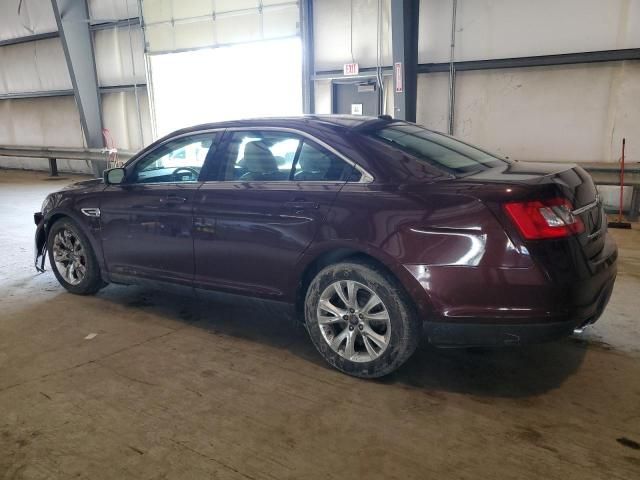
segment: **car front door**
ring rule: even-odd
[[[214,157],[219,133],[214,131],[179,136],[159,145],[127,167],[123,183],[106,187],[100,205],[101,225],[104,259],[111,276],[115,279],[119,276],[135,277],[191,285],[194,273],[193,258],[193,200],[195,192],[202,184],[199,178],[205,162]]]
[[[246,129],[226,132],[221,148],[221,167],[217,178],[205,182],[194,196],[194,217],[195,285],[204,288],[217,289],[280,300],[286,292],[290,273],[299,258],[312,241],[319,226],[327,214],[337,194],[347,180],[358,181],[359,171],[337,155],[300,133],[268,129]]]

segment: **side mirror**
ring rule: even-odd
[[[125,175],[125,168],[113,168],[104,171],[103,174],[104,183],[107,185],[113,185],[122,183],[124,179]]]

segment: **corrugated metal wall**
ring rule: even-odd
[[[50,38],[0,47],[0,95],[7,94],[52,93],[56,91],[68,91],[66,96],[58,96],[0,100],[0,144],[83,147],[85,143],[75,100],[70,92],[72,86],[60,38]],[[94,31],[93,36],[97,74],[100,87],[111,87],[138,84],[138,102],[133,89],[101,93],[103,125],[116,147],[135,150],[152,141],[148,98],[145,89],[144,44],[140,25],[133,25]],[[57,32],[57,28],[50,0],[23,0],[18,15],[19,0],[3,0],[0,4],[0,41],[49,32]],[[91,24],[102,23],[138,17],[138,0],[88,0]],[[0,158],[0,167],[47,169],[47,161],[39,160]],[[60,169],[64,171],[92,171],[84,162],[60,161]]]
[[[522,160],[569,161],[615,161],[619,158],[621,137],[638,140],[628,142],[628,156],[640,162],[640,139],[637,128],[640,123],[640,61],[463,72],[457,73],[454,135]],[[455,59],[459,61],[504,58],[640,47],[640,0],[537,0],[458,0]],[[355,61],[363,66],[375,66],[377,0],[315,0],[314,9],[316,71],[340,69],[344,63]],[[452,0],[421,0],[419,26],[419,63],[449,62]],[[417,121],[431,128],[446,132],[448,108],[448,73],[419,74]],[[382,2],[383,12],[381,33],[382,65],[390,65],[389,4],[388,0]],[[320,113],[330,113],[330,81],[316,81],[316,110]],[[351,23],[353,8],[353,42]]]

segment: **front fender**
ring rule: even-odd
[[[36,233],[36,248],[38,248],[39,242],[42,242],[42,256],[46,251],[46,241],[50,229],[54,222],[64,217],[70,218],[88,239],[94,252],[100,268],[104,275],[106,271],[103,259],[102,247],[100,239],[100,222],[99,218],[86,216],[75,211],[63,204],[58,207],[48,211],[43,220],[38,227]],[[42,233],[39,233],[41,229]]]

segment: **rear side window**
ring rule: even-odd
[[[344,161],[332,153],[304,141],[295,165],[294,180],[298,181],[359,181],[361,176],[360,172]]]
[[[459,176],[477,172],[503,164],[508,164],[508,161],[448,136],[411,124],[398,123],[372,131],[369,135],[405,152],[424,162]]]
[[[298,182],[311,181],[358,181],[361,175],[359,171],[336,155],[293,133],[270,131],[252,131],[233,132],[227,148],[224,179],[228,181],[294,181]]]

